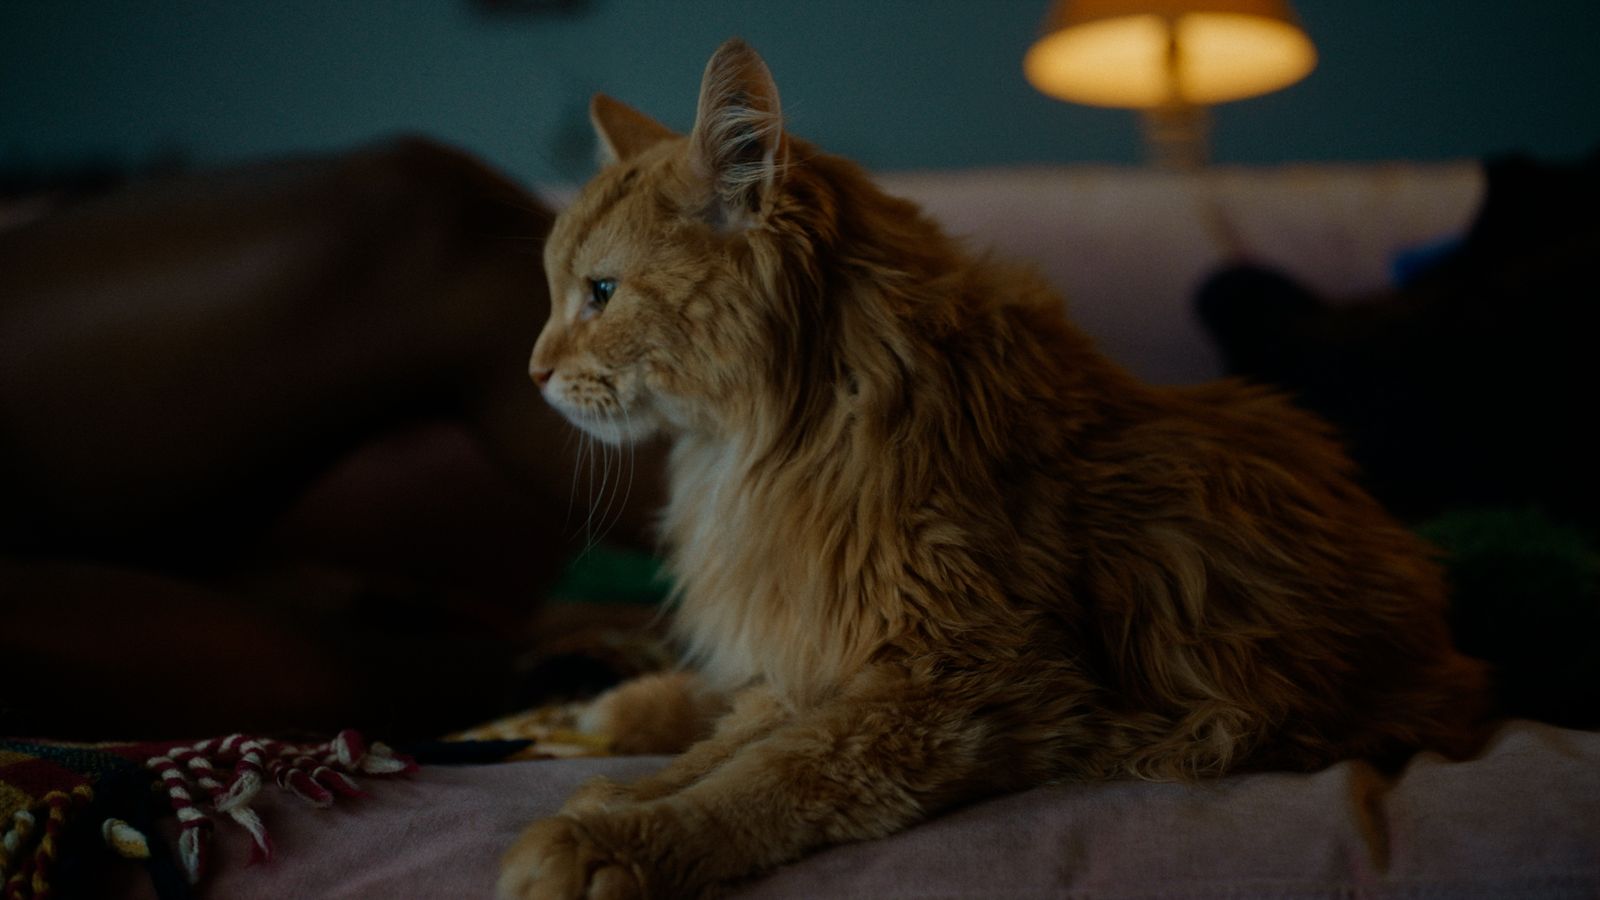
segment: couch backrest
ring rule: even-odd
[[[1221,375],[1220,362],[1193,313],[1193,291],[1208,274],[1227,262],[1247,261],[1278,267],[1331,300],[1350,302],[1388,287],[1396,254],[1464,233],[1481,203],[1485,180],[1479,163],[1325,164],[1262,168],[1219,168],[1187,174],[1137,168],[1079,167],[888,174],[879,180],[891,192],[918,201],[953,232],[1000,254],[1032,262],[1066,295],[1074,320],[1098,339],[1103,350],[1149,380],[1166,383],[1192,383]]]

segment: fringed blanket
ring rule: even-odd
[[[249,832],[256,860],[271,858],[272,846],[266,826],[252,808],[252,801],[269,781],[317,806],[331,805],[338,796],[359,797],[358,776],[392,776],[414,770],[416,764],[380,743],[366,744],[356,732],[345,731],[325,743],[292,743],[240,735],[194,742],[75,744],[0,738],[0,875],[6,900],[28,900],[75,892],[73,883],[95,869],[94,855],[108,853],[147,862],[157,892],[163,899],[185,897],[207,872],[209,839],[221,818]],[[162,846],[152,822],[163,814],[176,815],[180,828],[176,855]]]

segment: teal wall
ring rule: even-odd
[[[527,180],[572,180],[585,177],[591,150],[582,109],[590,92],[608,91],[682,128],[690,122],[700,68],[721,38],[740,34],[762,51],[777,76],[793,131],[880,169],[1097,161],[1137,162],[1142,154],[1133,114],[1071,106],[1037,95],[1020,77],[1020,59],[1046,6],[1045,0],[586,0],[575,11],[486,18],[462,0],[211,0],[0,0],[0,164],[52,166],[98,157],[137,162],[165,154],[211,164],[293,150],[340,147],[397,131],[427,132],[469,147]],[[1298,0],[1295,4],[1322,53],[1320,69],[1295,88],[1217,110],[1215,157],[1222,162],[1259,163],[1305,160],[1439,159],[1524,150],[1551,157],[1572,157],[1600,143],[1600,8],[1593,0]]]

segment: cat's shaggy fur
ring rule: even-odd
[[[784,134],[767,67],[737,40],[710,60],[692,133],[685,139],[617,102],[597,97],[592,116],[613,159],[557,221],[545,249],[553,312],[531,360],[534,377],[572,422],[607,440],[632,441],[663,431],[673,443],[663,534],[679,589],[674,625],[699,676],[625,688],[610,701],[612,727],[625,735],[651,691],[679,692],[677,707],[706,714],[730,698],[711,735],[642,784],[591,784],[556,817],[533,825],[505,858],[503,897],[690,896],[835,842],[889,835],[961,800],[1062,779],[1194,777],[1256,767],[1316,768],[1343,757],[1471,748],[1483,710],[1484,672],[1450,647],[1441,577],[1426,547],[1352,483],[1347,461],[1324,425],[1269,393],[1233,382],[1180,390],[1144,385],[1107,360],[1063,317],[1061,300],[1031,273],[967,253],[909,203],[881,194],[857,167]]]

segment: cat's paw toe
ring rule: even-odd
[[[528,828],[504,857],[496,894],[502,900],[640,900],[644,895],[640,882],[629,866],[593,839],[580,822],[567,816],[539,821]]]
[[[641,900],[646,896],[638,880],[629,868],[615,863],[598,868],[591,874],[587,897],[591,900]]]
[[[562,807],[562,813],[578,813],[594,811],[610,811],[634,802],[638,799],[633,789],[629,786],[612,780],[603,776],[596,776],[582,784],[569,798]]]

